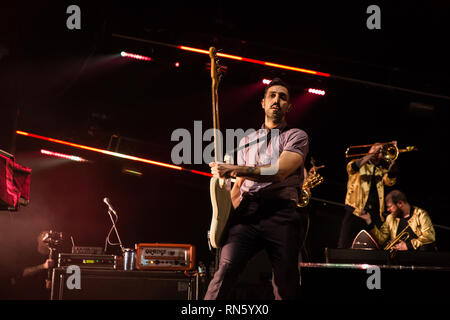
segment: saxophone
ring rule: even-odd
[[[297,204],[297,207],[302,207],[300,208],[306,207],[309,203],[311,197],[311,193],[310,189],[311,189],[317,186],[322,183],[325,179],[316,172],[314,172],[308,176],[305,180],[302,186],[299,197],[299,200]]]

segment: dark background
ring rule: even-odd
[[[263,90],[262,79],[280,76],[292,85],[294,107],[288,116],[288,124],[304,129],[310,136],[310,156],[326,167],[320,171],[326,181],[312,192],[315,199],[303,214],[310,219],[305,260],[323,261],[323,247],[336,245],[343,209],[347,180],[345,150],[348,146],[397,140],[401,148],[411,145],[418,146],[419,152],[401,154],[398,161],[401,170],[396,188],[405,191],[411,203],[427,210],[435,223],[440,249],[448,250],[449,231],[438,226],[450,226],[448,196],[448,171],[449,67],[448,30],[449,6],[445,1],[399,2],[395,5],[377,2],[381,9],[381,30],[369,30],[366,25],[368,2],[331,4],[281,1],[272,2],[212,1],[193,5],[186,1],[152,2],[146,5],[121,1],[42,1],[38,3],[18,2],[2,4],[0,24],[1,148],[14,154],[18,163],[32,168],[31,203],[13,214],[14,227],[25,258],[35,251],[35,239],[41,230],[54,229],[72,236],[78,246],[103,246],[110,224],[103,198],[108,196],[119,215],[118,228],[123,242],[128,248],[139,242],[188,243],[196,245],[198,260],[208,264],[215,258],[208,249],[206,235],[210,222],[209,178],[193,174],[116,158],[14,134],[18,130],[107,150],[112,135],[123,137],[116,151],[171,164],[171,150],[178,143],[170,140],[176,128],[184,128],[193,133],[194,121],[202,121],[203,131],[212,126],[210,73],[208,69],[209,57],[171,47],[122,39],[112,35],[119,34],[175,45],[182,45],[205,49],[214,46],[226,53],[330,73],[331,77],[327,78],[226,59],[220,60],[228,68],[219,89],[221,128],[258,128],[265,118],[260,106]],[[81,30],[68,30],[66,9],[72,3],[81,7]],[[92,162],[78,163],[41,155],[40,148],[80,156]],[[152,57],[152,62],[131,60],[119,56],[122,50]],[[309,87],[326,89],[326,96],[309,96],[304,90]],[[208,164],[182,164],[186,168],[209,172]],[[140,170],[141,177],[124,174],[123,169]],[[176,60],[182,65],[174,68]]]

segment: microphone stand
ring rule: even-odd
[[[49,267],[47,271],[47,277],[45,280],[45,285],[46,289],[51,289],[52,285],[53,277],[53,270],[55,267],[55,263],[57,259],[56,255],[57,251],[57,247],[60,245],[62,240],[63,240],[63,236],[61,232],[55,232],[51,230],[47,233],[47,234],[43,239],[43,240],[46,244],[49,251],[48,259],[53,261],[53,266]]]
[[[45,285],[46,289],[51,289],[53,279],[53,268],[55,267],[49,267],[47,271],[47,277],[45,281]],[[56,248],[50,247],[49,248],[49,254],[48,259],[55,261],[55,256]]]
[[[110,207],[108,205],[108,213],[112,222],[113,225],[110,231],[110,234],[113,228],[118,239],[120,247],[123,253],[124,249],[115,223],[117,220],[117,218],[115,222],[112,216],[111,212],[114,213],[115,216],[118,217],[116,212]],[[106,254],[107,245],[109,241],[109,235],[108,236],[107,240],[105,244],[105,248],[104,250]]]

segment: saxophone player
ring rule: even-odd
[[[386,197],[386,207],[390,214],[386,218],[386,219],[379,229],[373,222],[369,213],[364,212],[359,216],[366,221],[370,234],[375,238],[379,245],[383,245],[386,241],[396,239],[402,231],[409,234],[406,240],[399,239],[397,243],[391,244],[393,250],[430,250],[435,249],[435,231],[429,214],[424,210],[418,207],[410,205],[404,193],[398,190],[392,190]]]

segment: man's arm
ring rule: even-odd
[[[419,216],[420,235],[415,239],[416,238],[411,239],[411,244],[414,249],[416,249],[423,245],[435,242],[436,241],[436,237],[435,232],[430,216],[424,210]]]
[[[210,163],[212,173],[220,178],[238,177],[258,182],[277,182],[282,181],[305,163],[303,156],[298,153],[290,151],[283,151],[280,156],[275,166],[258,166],[254,167],[246,166],[242,166],[226,164]]]
[[[394,159],[390,164],[386,172],[383,176],[383,183],[388,186],[392,186],[395,185],[397,178],[396,178],[398,174],[398,165]]]
[[[31,276],[40,272],[44,270],[48,270],[48,269],[53,267],[54,263],[54,261],[50,259],[48,259],[42,264],[30,267],[25,268],[23,272],[22,277],[26,277]]]
[[[389,227],[389,223],[388,225],[387,220],[381,225],[380,229],[372,223],[372,221],[371,217],[369,213],[363,210],[360,214],[359,218],[362,218],[366,222],[368,226],[369,232],[375,239],[378,243],[379,245],[383,245],[389,238],[390,236]]]

